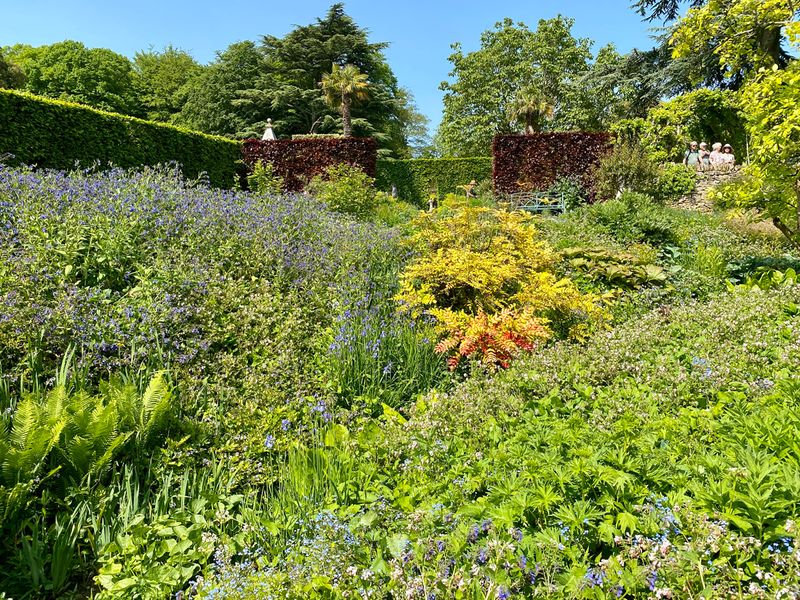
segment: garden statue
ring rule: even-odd
[[[268,119],[265,131],[262,137],[262,141],[272,141],[277,139],[274,133],[271,119]]]

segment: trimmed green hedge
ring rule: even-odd
[[[0,154],[12,153],[14,162],[48,168],[71,169],[77,163],[87,167],[95,161],[126,168],[176,161],[181,164],[185,176],[192,178],[203,172],[207,173],[211,184],[220,187],[232,187],[241,156],[240,144],[234,141],[122,115],[101,111],[82,105],[49,99],[11,90],[0,90]]]
[[[479,182],[492,178],[492,157],[477,157],[475,158],[445,158],[433,159],[379,160],[377,167],[376,184],[379,189],[389,192],[394,184],[397,188],[399,197],[408,202],[425,205],[432,189],[436,189],[440,197],[448,193],[458,192],[458,186],[467,184],[473,179]]]

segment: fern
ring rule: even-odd
[[[156,374],[142,395],[138,394],[134,386],[111,382],[103,386],[101,393],[93,396],[81,390],[70,395],[66,386],[66,369],[63,365],[58,378],[61,383],[44,395],[31,394],[18,403],[11,417],[11,427],[0,429],[0,481],[9,487],[38,480],[46,464],[62,470],[66,481],[78,481],[90,474],[97,475],[106,469],[131,438],[135,437],[138,448],[145,447],[161,427],[169,407],[170,389],[162,373]],[[0,502],[0,512],[7,502],[7,497]]]
[[[153,378],[149,384],[141,400],[139,435],[146,444],[149,440],[151,435],[158,430],[162,424],[164,416],[168,410],[171,394],[163,372],[159,372]]]

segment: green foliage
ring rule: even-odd
[[[650,263],[645,263],[639,258],[631,254],[611,251],[604,248],[569,248],[561,253],[568,264],[570,269],[576,271],[591,281],[600,283],[613,288],[637,288],[649,285],[663,285],[668,279],[667,273],[663,267]]]
[[[96,598],[107,600],[135,597],[155,600],[184,587],[206,564],[214,551],[216,542],[221,534],[236,527],[232,513],[243,500],[242,496],[231,493],[231,478],[215,471],[211,476],[205,474],[185,473],[176,482],[170,479],[160,482],[160,497],[153,499],[152,514],[128,505],[128,513],[113,521],[106,515],[107,521],[99,525],[114,528],[114,535],[98,550],[99,567],[95,581],[101,589]],[[131,500],[140,501],[135,491]],[[170,492],[178,496],[166,496]]]
[[[582,182],[578,177],[559,177],[551,187],[547,190],[547,194],[551,197],[563,198],[566,209],[571,210],[586,203],[589,195]]]
[[[357,306],[347,312],[347,319],[342,322],[331,336],[329,369],[331,381],[341,405],[362,404],[373,411],[385,404],[396,408],[406,405],[417,396],[437,387],[444,382],[446,372],[444,359],[435,350],[436,331],[428,324],[417,325],[406,317],[397,314],[392,304],[375,302],[372,306]]]
[[[137,94],[144,118],[152,121],[169,122],[182,108],[186,101],[189,87],[192,81],[202,73],[202,67],[187,52],[168,46],[160,52],[152,50],[137,52],[133,61]]]
[[[595,184],[597,193],[600,199],[608,200],[616,198],[619,194],[626,191],[643,194],[651,193],[656,186],[659,172],[657,164],[651,159],[647,155],[639,145],[623,144],[616,145],[610,154],[602,158],[594,173]]]
[[[650,196],[634,192],[624,192],[618,200],[612,200],[595,205],[589,209],[590,219],[603,226],[620,242],[628,244],[638,242],[642,242],[657,245],[665,245],[674,244],[678,241],[677,223],[668,212],[661,209]]]
[[[214,135],[233,137],[240,132],[247,132],[252,136],[263,134],[252,129],[252,122],[257,119],[252,111],[234,104],[240,90],[248,89],[266,68],[264,58],[254,42],[243,41],[232,44],[226,49],[218,53],[217,60],[203,70],[199,76],[188,83],[186,89],[187,99],[181,110],[174,118],[175,124]]]
[[[138,114],[139,106],[135,88],[132,66],[127,58],[108,49],[88,48],[79,42],[69,40],[37,48],[18,46],[10,48],[10,56],[25,72],[25,91],[38,95],[66,101],[84,104],[98,109],[126,114]]]
[[[621,139],[638,141],[652,158],[659,162],[682,162],[684,153],[691,141],[706,142],[710,145],[717,142],[732,144],[735,153],[742,154],[746,146],[744,117],[741,111],[739,97],[733,92],[725,90],[715,90],[703,88],[677,96],[650,110],[644,119],[634,119],[619,121],[613,128]]]
[[[583,38],[577,39],[572,34],[573,21],[560,16],[549,20],[540,20],[536,31],[529,29],[525,24],[506,19],[482,34],[479,50],[464,54],[459,43],[453,45],[451,81],[443,82],[441,88],[445,91],[443,119],[439,129],[438,144],[446,155],[463,157],[488,155],[493,137],[497,134],[509,134],[519,130],[509,120],[508,116],[515,101],[523,90],[535,89],[547,94],[555,109],[556,117],[550,126],[554,128],[580,128],[582,124],[563,107],[569,104],[569,84],[589,69],[591,41]]]
[[[140,451],[148,448],[163,425],[169,406],[170,392],[163,374],[156,374],[142,395],[131,385],[112,381],[103,386],[99,395],[93,396],[84,391],[69,393],[67,383],[63,382],[45,394],[29,394],[18,403],[6,418],[9,428],[0,432],[0,465],[3,483],[9,487],[36,479],[50,468],[63,471],[63,475],[73,484],[78,483],[88,474],[99,475],[112,462],[130,438]]]
[[[749,74],[761,68],[770,68],[774,65],[785,66],[791,61],[791,55],[784,47],[785,36],[796,27],[800,11],[791,0],[705,0],[698,3],[681,18],[673,34],[671,41],[674,47],[674,54],[679,57],[695,52],[699,43],[713,45],[720,64],[728,73],[742,72]]]
[[[748,85],[743,94],[743,103],[747,116],[752,145],[753,163],[746,171],[745,176],[734,189],[738,196],[736,202],[740,207],[761,209],[796,248],[800,246],[800,137],[794,125],[800,113],[796,101],[800,88],[800,66],[793,62],[786,70],[777,69],[760,73],[755,81]]]
[[[594,174],[598,196],[603,199],[615,198],[622,190],[649,195],[660,203],[672,202],[691,194],[695,189],[698,175],[694,169],[675,163],[658,164],[649,154],[645,148],[637,143],[623,142],[617,144],[613,152],[602,159]]]
[[[379,595],[410,595],[422,588],[444,596],[491,597],[501,593],[559,598],[650,597],[651,586],[677,597],[681,591],[726,598],[763,581],[771,593],[797,581],[796,564],[798,460],[796,449],[798,384],[790,374],[798,358],[790,351],[798,328],[796,288],[786,287],[772,292],[742,291],[655,312],[596,337],[586,345],[560,344],[518,361],[507,372],[469,379],[448,394],[431,393],[403,415],[386,409],[379,424],[366,420],[342,432],[331,445],[290,459],[294,474],[282,477],[292,497],[319,497],[316,507],[340,505],[346,481],[357,481],[359,495],[350,495],[349,510],[320,508],[310,518],[298,518],[288,531],[272,521],[261,542],[260,561],[242,563],[228,557],[201,586],[200,596],[252,597],[261,589],[278,590],[285,598],[348,596],[364,586]],[[714,568],[697,570],[698,556]],[[302,509],[283,513],[304,515],[309,505],[301,502]]]
[[[258,161],[253,168],[252,173],[248,175],[247,180],[249,189],[262,194],[268,194],[272,195],[281,193],[283,190],[283,179],[279,176],[275,174],[272,163],[263,161]]]
[[[11,89],[22,87],[25,81],[25,76],[21,68],[14,63],[10,61],[3,55],[2,51],[0,51],[0,89],[4,88]]]
[[[71,169],[77,162],[89,167],[97,162],[123,167],[150,165],[175,161],[181,164],[183,172],[189,177],[196,177],[204,172],[213,186],[232,187],[240,154],[239,145],[230,141],[126,116],[103,112],[82,106],[8,90],[0,90],[0,121],[6,124],[0,130],[0,150],[13,154],[16,162],[51,168]]]
[[[676,163],[666,163],[659,167],[657,180],[655,186],[650,192],[654,197],[664,202],[670,202],[678,200],[683,197],[691,195],[695,190],[697,183],[697,173],[695,169]]]
[[[413,220],[417,215],[420,209],[418,206],[402,201],[391,198],[389,195],[381,192],[378,196],[378,203],[374,211],[375,221],[389,227],[393,227],[406,224]]]
[[[374,186],[374,180],[358,168],[345,164],[339,164],[327,168],[322,176],[315,177],[309,187],[309,193],[326,204],[331,210],[351,215],[360,218],[365,218],[372,214],[378,203],[377,191]]]
[[[396,160],[378,160],[376,187],[388,193],[395,185],[399,197],[418,206],[426,206],[432,193],[439,199],[448,194],[460,192],[459,186],[464,186],[472,181],[483,182],[491,179],[492,169],[492,158],[451,158]]]

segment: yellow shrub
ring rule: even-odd
[[[417,230],[408,243],[420,254],[402,274],[399,298],[413,308],[434,306],[476,313],[480,310],[491,312],[507,305],[513,296],[518,293],[535,274],[552,266],[556,257],[548,245],[536,239],[536,233],[530,222],[530,217],[522,213],[478,207],[463,206],[444,213],[424,213],[414,222]]]
[[[555,334],[580,338],[594,325],[609,318],[599,296],[581,294],[572,280],[559,278],[551,271],[557,257],[548,244],[538,239],[530,217],[524,213],[473,206],[455,200],[436,212],[422,214],[413,222],[416,230],[408,242],[417,254],[401,275],[398,300],[415,315],[429,314],[437,320],[445,338],[438,349],[451,355],[451,366],[457,365],[462,358],[478,356],[485,365],[504,365],[522,350],[528,350]]]

